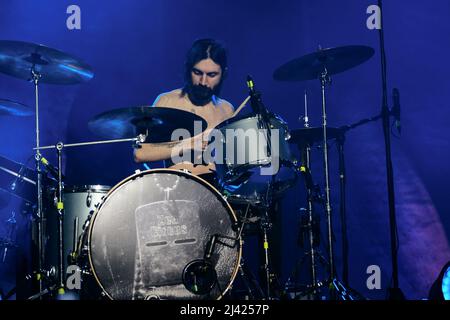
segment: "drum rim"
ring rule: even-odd
[[[74,185],[64,186],[63,193],[73,193],[92,192],[98,192],[105,191],[107,192],[112,189],[112,187],[107,185],[93,184],[95,185]],[[51,189],[55,189],[57,188],[53,188]]]
[[[231,124],[239,121],[248,119],[255,118],[257,117],[257,113],[252,112],[251,113],[243,115],[241,115],[227,119],[220,123],[215,127],[216,129],[221,130],[225,128],[227,126]],[[269,112],[269,116],[271,119],[275,119],[281,122],[287,129],[288,132],[289,130],[287,126],[287,122],[280,116],[279,115],[272,112]]]
[[[147,174],[158,173],[169,173],[187,176],[199,180],[197,181],[204,184],[208,187],[216,194],[221,202],[226,205],[229,216],[231,216],[236,224],[238,221],[237,216],[231,206],[223,195],[215,187],[205,180],[197,176],[182,170],[159,168],[155,169],[151,169],[137,172],[127,177],[122,180],[109,190],[109,191],[103,198],[98,207],[94,212],[91,217],[88,229],[87,248],[87,253],[90,269],[95,280],[104,294],[111,300],[115,300],[105,289],[100,281],[93,264],[91,250],[91,240],[93,228],[97,217],[105,202],[114,192],[127,182],[135,179],[140,176],[143,176]],[[229,291],[233,284],[239,270],[240,263],[242,256],[242,251],[243,241],[241,237],[238,244],[238,255],[230,281],[225,288],[215,300],[219,300]]]

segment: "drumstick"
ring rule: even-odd
[[[246,104],[249,100],[252,97],[248,96],[242,103],[235,112],[234,112],[232,117],[236,116],[240,111]]]

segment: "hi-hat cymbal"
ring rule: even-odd
[[[141,106],[137,107],[115,109],[102,113],[94,117],[88,124],[91,131],[105,138],[111,139],[130,138],[142,133],[148,132],[148,136],[146,142],[153,142],[155,143],[172,141],[171,137],[174,130],[179,129],[184,129],[188,131],[192,137],[198,133],[194,131],[194,122],[197,122],[197,126],[201,127],[201,131],[205,130],[207,126],[207,122],[201,117],[192,113],[174,108],[160,107]]]
[[[308,54],[296,59],[289,61],[275,70],[273,77],[275,80],[286,81],[299,81],[319,79],[321,74],[324,70],[326,68],[328,75],[331,75],[346,71],[368,60],[374,53],[374,49],[367,46],[344,46],[335,48],[321,49],[316,52]]]
[[[20,103],[5,99],[0,99],[0,116],[4,115],[23,116],[30,116],[34,114],[33,110],[27,106]]]
[[[302,146],[312,145],[316,144],[320,144],[323,140],[323,127],[311,127],[309,128],[303,128],[295,129],[290,131],[291,139],[290,137],[289,142]],[[337,139],[342,133],[342,129],[333,127],[327,127],[327,140]]]
[[[87,81],[93,78],[94,75],[91,67],[80,60],[60,51],[41,45],[18,41],[0,40],[0,72],[22,79],[28,80],[32,78],[31,73],[32,69],[40,75],[39,82],[54,84],[74,84]]]

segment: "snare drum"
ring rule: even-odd
[[[96,281],[105,295],[111,299],[126,300],[155,299],[220,299],[230,287],[237,273],[241,256],[241,242],[238,238],[237,219],[231,207],[214,187],[200,178],[182,171],[167,169],[155,169],[134,174],[116,185],[108,194],[92,217],[85,241],[87,249],[90,269]]]
[[[291,153],[288,141],[290,136],[287,124],[278,115],[270,114],[271,156],[268,152],[266,134],[261,129],[257,115],[253,114],[238,118],[232,118],[218,125],[217,129],[221,131],[222,141],[222,153],[216,153],[216,168],[223,192],[231,203],[248,203],[257,204],[265,201],[268,191],[273,191],[273,196],[279,196],[296,182],[297,176],[294,166],[295,160]],[[278,165],[273,161],[274,157],[277,157]],[[268,170],[271,165],[275,170]]]

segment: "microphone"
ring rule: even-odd
[[[249,94],[251,98],[251,106],[254,113],[259,114],[260,112],[260,103],[259,98],[260,100],[259,94],[255,91],[254,87],[254,83],[252,77],[249,75],[247,75],[247,86],[249,90]]]
[[[247,85],[249,89],[251,94],[255,93],[254,92],[254,83],[252,77],[249,75],[247,75]]]
[[[271,140],[270,119],[269,111],[263,103],[261,97],[261,93],[257,92],[254,88],[254,83],[252,77],[249,75],[247,75],[247,85],[249,89],[249,93],[251,98],[251,106],[253,111],[258,117],[258,126],[265,129],[266,131],[267,150],[267,154],[270,158],[272,152],[271,149],[271,143],[270,145]]]
[[[395,126],[400,134],[401,134],[401,124],[400,117],[401,113],[400,104],[399,90],[396,88],[394,88],[392,93],[393,95],[393,106],[391,110],[391,113],[394,118],[394,122]]]
[[[58,169],[51,164],[49,163],[47,159],[41,156],[40,161],[44,166],[47,170],[49,172],[54,176],[54,178],[58,179],[59,175],[58,173]],[[64,179],[64,175],[62,175],[63,180]]]

